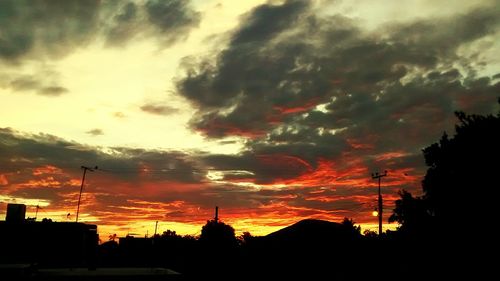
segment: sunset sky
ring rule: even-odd
[[[51,218],[56,221],[74,221],[83,165],[100,168],[87,174],[80,212],[80,221],[98,224],[101,239],[112,233],[142,235],[153,233],[157,220],[160,232],[170,229],[182,234],[198,235],[203,224],[212,217],[214,206],[220,206],[220,218],[240,232],[249,231],[255,235],[264,235],[305,218],[339,221],[348,216],[366,229],[376,229],[378,219],[371,215],[377,204],[377,182],[370,177],[372,172],[388,170],[382,182],[386,223],[400,188],[421,195],[420,181],[427,170],[420,150],[439,139],[445,130],[452,135],[455,122],[454,110],[483,114],[497,112],[500,91],[500,1],[442,0],[352,0],[282,1],[240,0],[49,1],[1,0],[0,5],[0,219],[4,218],[7,202],[28,204],[27,216],[34,217],[36,204],[41,206],[37,218]]]

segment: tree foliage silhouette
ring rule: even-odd
[[[361,233],[361,228],[358,224],[358,226],[356,226],[354,220],[349,218],[345,217],[342,222],[342,226],[354,236],[359,236]]]
[[[468,235],[480,231],[480,227],[473,227],[469,225],[491,223],[495,218],[496,190],[500,184],[500,179],[497,175],[500,157],[500,112],[496,115],[469,115],[463,112],[455,112],[459,122],[455,127],[456,134],[451,138],[445,133],[440,140],[424,149],[423,153],[428,170],[422,183],[424,195],[419,198],[415,198],[409,193],[405,191],[400,192],[401,199],[396,201],[396,206],[390,220],[402,223],[401,230],[412,232],[433,226],[447,233],[460,227],[462,235]]]
[[[237,239],[239,244],[242,245],[247,245],[254,242],[256,238],[250,232],[246,231],[241,234],[243,235],[238,236]]]
[[[220,247],[233,247],[237,245],[237,239],[235,235],[235,231],[233,227],[220,221],[213,220],[209,220],[202,228],[201,234],[199,240],[203,243],[208,245],[212,245]]]
[[[429,225],[432,221],[432,217],[427,208],[426,200],[420,197],[413,197],[412,194],[404,190],[402,190],[398,192],[401,199],[396,200],[395,207],[393,213],[389,218],[389,222],[398,222],[401,226],[399,230],[406,233],[420,233],[428,229]]]

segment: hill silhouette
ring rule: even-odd
[[[314,219],[304,219],[294,224],[267,235],[262,238],[267,242],[270,242],[278,244],[283,243],[313,244],[324,243],[335,243],[343,241],[356,239],[362,236],[352,232],[352,229],[340,223]]]

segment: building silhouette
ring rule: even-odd
[[[98,243],[97,225],[69,222],[55,222],[45,219],[41,221],[26,220],[25,217],[26,206],[22,204],[8,204],[5,222],[0,220],[0,248],[2,251],[0,258],[0,264],[27,264],[41,266],[61,266],[84,267],[93,267],[95,262]]]

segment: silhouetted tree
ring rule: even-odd
[[[455,128],[456,134],[451,138],[445,133],[439,142],[433,144],[423,150],[426,165],[429,167],[422,183],[424,193],[421,198],[414,198],[408,192],[402,191],[391,219],[402,224],[401,229],[414,233],[417,229],[421,229],[431,226],[443,233],[449,233],[453,231],[455,235],[466,237],[485,231],[484,225],[496,220],[496,190],[500,185],[500,178],[497,176],[500,156],[500,112],[496,115],[469,115],[462,112],[455,112],[459,122]],[[461,228],[459,232],[455,232],[457,228]]]
[[[161,237],[166,238],[175,238],[179,237],[179,238],[182,236],[177,235],[176,231],[168,230],[167,230],[162,233]]]
[[[500,185],[500,181],[497,176],[498,170],[498,162],[500,158],[500,114],[496,116],[467,115],[461,111],[456,113],[460,122],[456,127],[456,135],[451,139],[445,134],[440,141],[424,149],[425,160],[429,168],[422,184],[429,210],[441,223],[452,224],[459,223],[468,220],[470,224],[475,220],[488,217],[496,213],[492,208],[495,203],[492,199],[495,190]]]
[[[359,226],[355,226],[355,222],[353,220],[346,217],[345,217],[341,224],[350,232],[354,235],[352,236],[357,236],[361,234],[361,227]]]
[[[363,233],[364,236],[368,238],[372,238],[373,239],[378,237],[378,236],[377,232],[372,230],[366,229]]]
[[[221,247],[232,247],[237,245],[237,240],[235,235],[235,231],[233,227],[220,221],[210,220],[202,227],[202,229],[199,241],[205,244],[209,244]]]
[[[246,231],[241,235],[239,237],[238,235],[237,239],[240,245],[247,245],[255,240],[255,238],[250,232]]]
[[[433,219],[429,210],[428,209],[426,200],[425,200],[420,197],[413,197],[411,193],[410,193],[405,190],[402,190],[398,192],[401,198],[396,200],[394,209],[392,214],[389,218],[389,222],[397,222],[401,225],[400,230],[407,233],[420,233],[428,229],[429,225]]]

